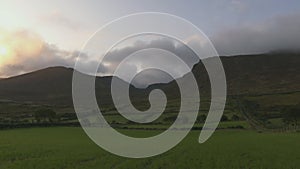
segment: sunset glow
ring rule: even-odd
[[[0,46],[0,56],[6,56],[8,53],[8,51],[6,47],[4,46]]]
[[[5,62],[9,60],[9,56],[10,54],[9,50],[7,46],[3,45],[0,44],[0,67],[4,65],[3,64],[7,63]]]
[[[40,36],[36,34],[29,31],[23,30],[10,31],[4,30],[0,31],[1,36],[0,39],[0,67],[8,64],[9,65],[17,65],[26,60],[34,58],[40,56],[40,54],[44,45],[44,43]]]
[[[300,1],[295,1],[292,3],[287,3],[277,0],[273,4],[266,1],[242,1],[238,0],[218,1],[211,1],[204,3],[200,1],[192,1],[188,3],[179,0],[153,1],[140,1],[136,0],[129,2],[125,6],[114,0],[92,0],[87,3],[84,1],[66,1],[54,0],[50,1],[28,0],[24,1],[20,0],[0,0],[0,76],[15,76],[25,72],[30,72],[34,70],[41,69],[51,66],[70,66],[74,65],[74,59],[82,48],[87,40],[100,28],[110,22],[118,18],[138,12],[160,12],[167,13],[181,17],[191,22],[205,33],[212,42],[220,55],[234,55],[258,53],[264,53],[284,49],[298,49],[300,40],[299,29],[300,22],[299,21],[300,15],[299,11]],[[108,31],[101,37],[106,40],[106,43],[111,43],[116,35]],[[191,41],[202,41],[196,37],[185,38],[185,43],[194,43]],[[117,47],[119,51],[131,45],[133,41]],[[107,61],[103,66],[109,68],[113,68],[116,64]],[[104,53],[103,45],[99,45],[99,51]],[[110,75],[111,71],[106,70],[103,75]],[[97,58],[91,58],[87,63],[99,59]],[[181,29],[178,27],[174,27],[174,30]],[[146,41],[152,41],[151,38]],[[163,64],[171,64],[167,62]]]

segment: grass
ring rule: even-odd
[[[248,130],[225,130],[217,131],[204,145],[197,142],[199,131],[192,131],[179,145],[167,152],[158,156],[144,159],[130,159],[116,156],[111,154],[96,146],[85,134],[80,127],[67,128],[55,127],[53,128],[40,128],[22,129],[6,130],[0,131],[0,169],[7,169],[11,168],[18,169],[32,169],[36,168],[51,169],[72,169],[76,168],[85,169],[101,168],[102,169],[111,168],[138,169],[142,168],[146,169],[151,168],[157,169],[161,168],[165,169],[184,168],[199,169],[203,168],[208,169],[245,169],[249,168],[264,169],[295,169],[300,167],[300,133],[259,133]],[[159,131],[143,131],[125,130],[122,132],[141,137],[150,133],[154,134]]]

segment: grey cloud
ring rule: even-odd
[[[210,38],[214,45],[220,55],[254,54],[255,53],[265,53],[278,50],[300,50],[300,14],[291,14],[291,15],[275,17],[268,20],[262,23],[250,24],[242,25],[238,27],[223,30],[211,37]],[[138,41],[132,46],[127,47],[116,50],[110,52],[105,59],[106,62],[111,63],[109,67],[105,67],[101,73],[112,74],[119,62],[127,56],[136,51],[147,48],[158,48],[170,51],[181,58],[188,64],[190,68],[196,63],[198,62],[198,59],[191,50],[189,50],[186,46],[177,44],[172,40],[166,38],[162,38],[157,40],[153,40],[149,43],[146,43]],[[170,80],[157,71],[152,71],[143,74],[146,76],[143,78],[139,75],[139,80],[134,82],[136,85],[143,86],[150,83],[157,82],[166,82]],[[164,59],[163,57],[160,58],[150,57],[139,61],[135,61],[134,65],[138,65],[143,63],[152,62],[159,64],[163,64],[167,67],[172,67],[175,72],[177,71],[178,77],[186,73],[181,71],[181,66]],[[240,1],[233,1],[236,3]]]
[[[152,84],[154,84],[170,82],[170,81],[174,79],[168,74],[159,70],[153,69],[148,69],[136,75],[132,83],[133,85],[138,87],[145,88]]]
[[[246,2],[241,0],[231,0],[230,3],[232,6],[232,8],[241,12],[245,11],[247,8]]]
[[[216,34],[210,38],[220,55],[229,55],[244,54],[263,53],[282,49],[284,50],[291,49],[300,51],[300,14],[295,14],[291,15],[283,16],[273,18],[261,23],[242,25],[238,27],[224,30]],[[39,56],[29,57],[20,63],[14,64],[8,64],[2,67],[0,72],[0,76],[11,76],[51,66],[60,66],[73,67],[76,59],[79,54],[85,62],[82,69],[84,72],[88,72],[90,67],[98,65],[98,62],[89,59],[88,54],[82,53],[75,51],[71,52],[60,49],[55,46],[44,43],[42,51],[37,55]],[[140,50],[150,48],[158,48],[166,50],[180,57],[190,68],[199,61],[197,56],[186,46],[167,38],[159,38],[150,42],[140,41],[136,41],[129,46],[113,50],[107,54],[103,61],[99,66],[98,75],[104,76],[107,75],[112,75],[114,71],[120,62],[129,55]],[[126,72],[122,73],[126,74],[129,72],[136,72],[139,70],[140,66],[146,63],[152,63],[172,69],[173,73],[179,77],[185,74],[183,67],[174,62],[159,56],[153,57],[145,57],[141,60],[137,60],[126,64]],[[149,84],[161,82],[161,83],[170,81],[170,78],[163,73],[158,71],[145,71],[136,77],[133,84],[137,86],[144,87]],[[22,57],[22,53],[17,53]]]
[[[165,50],[170,52],[173,53],[179,57],[190,66],[191,66],[198,61],[198,58],[194,54],[187,46],[180,44],[178,46],[174,40],[167,38],[159,38],[161,39],[154,40],[149,43],[147,43],[140,41],[136,41],[133,46],[131,46],[115,50],[113,50],[106,55],[104,59],[105,62],[114,63],[118,63],[125,58],[131,54],[140,50],[144,49],[153,48],[157,48]],[[148,58],[146,62],[149,61],[153,60],[153,58]]]
[[[191,49],[184,45],[167,38],[158,38],[160,39],[152,40],[149,44],[141,41],[136,41],[133,46],[130,46],[115,50],[113,50],[106,55],[103,60],[104,63],[108,63],[109,66],[101,65],[99,71],[103,75],[112,75],[117,67],[121,61],[127,57],[135,52],[145,49],[153,48],[157,48],[165,50],[170,52],[174,54],[183,60],[191,69],[193,65],[199,61],[198,57],[194,53]],[[126,74],[136,73],[143,65],[149,64],[153,64],[158,66],[168,68],[166,69],[174,71],[169,73],[177,76],[175,78],[182,76],[186,73],[183,65],[178,65],[178,63],[171,60],[166,59],[163,55],[153,55],[155,56],[144,57],[135,60],[128,63],[124,62],[121,64],[126,64],[126,71],[122,77],[126,77]],[[164,74],[158,71],[147,71],[147,73],[140,73],[146,76],[142,77],[140,75],[131,83],[138,87],[144,87],[150,84],[156,83],[158,82],[162,83],[169,82],[171,79]],[[128,80],[127,78],[122,80]]]
[[[211,38],[211,39],[220,55],[252,54],[255,53],[264,53],[276,50],[300,50],[300,14],[292,14],[294,15],[282,16],[273,18],[266,21],[262,23],[242,25],[242,26],[221,31]]]

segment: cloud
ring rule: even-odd
[[[51,45],[43,41],[43,39],[37,34],[31,31],[27,30],[22,30],[8,31],[1,29],[0,32],[1,37],[0,40],[0,45],[8,51],[0,57],[0,77],[6,77],[13,76],[47,67],[56,66],[60,66],[73,67],[75,59],[75,56],[77,56],[78,52],[71,52],[60,49],[54,45]]]
[[[246,1],[238,0],[231,0],[230,3],[233,8],[234,9],[240,12],[244,12],[247,8],[247,6],[245,2]]]
[[[62,14],[61,12],[57,11],[52,11],[51,13],[47,14],[41,16],[39,20],[40,22],[50,24],[57,25],[68,28],[74,30],[79,30],[81,28],[81,24],[80,23],[69,18]]]
[[[220,55],[231,55],[246,54],[265,53],[278,50],[295,50],[300,51],[300,14],[290,14],[292,15],[281,16],[272,18],[260,23],[245,24],[234,28],[228,28],[217,33],[213,36],[210,39]],[[147,43],[139,41],[136,41],[133,45],[112,51],[108,53],[107,58],[104,59],[108,66],[104,65],[101,65],[102,73],[103,75],[107,74],[112,75],[119,62],[127,56],[139,50],[150,48],[160,48],[171,52],[178,56],[192,68],[193,65],[198,62],[198,59],[191,50],[189,50],[186,46],[179,44],[172,40],[165,38],[161,38],[159,39],[153,40]],[[153,56],[149,57],[145,57],[130,62],[132,63],[126,63],[128,68],[125,74],[132,71],[138,72],[143,66],[152,63],[167,68],[175,77],[179,77],[187,73],[183,68],[184,67],[176,62],[166,59],[162,56]],[[144,87],[145,85],[160,82],[167,82],[171,79],[161,72],[155,71],[149,71],[146,73],[141,73],[145,76],[138,75],[133,83],[137,86]],[[191,37],[188,41],[188,43],[201,43],[198,38]],[[237,5],[238,1],[234,1],[233,4]],[[202,46],[206,46],[205,44],[201,44]]]
[[[85,73],[92,74],[89,71],[89,67],[94,66],[99,64],[94,60],[89,59],[89,57],[86,53],[82,53],[79,51],[68,51],[60,48],[55,45],[45,42],[39,35],[34,32],[30,30],[23,29],[10,31],[6,30],[0,28],[0,48],[5,49],[6,53],[0,53],[0,78],[11,77],[49,67],[60,66],[69,67],[73,68],[78,57],[80,54],[80,59],[84,60],[83,67],[81,68]],[[107,72],[106,67],[100,64],[99,68],[102,68],[103,72]]]
[[[18,58],[16,61],[16,56],[21,54],[21,52],[24,57],[34,56],[42,50],[43,43],[38,35],[32,32],[26,31],[25,30],[9,31],[2,29],[0,29],[0,36],[1,34],[0,40],[0,44],[1,48],[5,49],[6,52],[1,55],[3,55],[1,58],[2,63],[6,63],[15,62],[22,60],[22,58]]]
[[[292,14],[290,15],[275,17],[264,22],[260,23],[248,24],[233,28],[223,30],[211,37],[211,39],[220,55],[252,54],[255,53],[264,53],[276,50],[300,50],[300,14]]]
[[[116,68],[120,62],[128,56],[138,51],[140,51],[146,49],[153,48],[165,50],[170,52],[174,54],[180,58],[191,68],[195,63],[199,61],[197,56],[186,46],[182,44],[177,44],[176,41],[166,38],[158,38],[160,39],[156,39],[149,42],[137,41],[131,46],[129,46],[119,49],[112,50],[107,54],[103,60],[103,62],[108,63],[109,66],[105,67],[106,71],[101,71],[104,73],[113,73]],[[138,59],[134,61],[138,71],[140,69],[143,67],[143,63],[148,63],[153,62],[157,64],[163,64],[166,66],[177,66],[172,63],[172,61],[168,60],[163,56],[151,56],[147,57],[143,57],[142,60]],[[180,67],[177,68],[180,69]]]
[[[186,46],[175,41],[171,39],[165,38],[159,38],[153,40],[149,42],[141,41],[135,41],[133,45],[110,51],[103,59],[103,64],[99,67],[99,71],[98,71],[100,75],[112,75],[121,62],[122,62],[123,70],[125,70],[118,75],[124,80],[128,81],[130,79],[130,75],[140,73],[145,76],[137,75],[132,83],[132,84],[138,87],[144,87],[150,84],[153,84],[158,82],[165,83],[171,81],[170,77],[160,71],[154,70],[149,70],[144,72],[140,72],[149,66],[154,65],[156,67],[160,67],[169,71],[167,72],[175,78],[180,77],[187,73],[188,73],[195,63],[199,61],[198,57],[194,53],[193,51]],[[136,54],[146,49],[152,49],[150,48],[161,49],[167,51],[179,57],[186,65],[183,65],[178,60],[167,57],[168,54],[162,52],[156,51],[149,51],[148,53],[144,53]],[[133,59],[123,62],[121,61],[132,54],[138,55]],[[186,68],[187,65],[190,68],[188,71]]]
[[[133,80],[132,84],[137,87],[144,88],[145,88],[151,84],[165,83],[173,80],[173,78],[168,74],[159,70],[153,69],[148,69],[136,75],[134,79]]]
[[[290,14],[292,15],[281,16],[272,18],[264,22],[259,23],[245,24],[238,27],[225,29],[210,37],[210,38],[220,55],[232,55],[243,54],[264,53],[277,50],[300,50],[300,14]],[[26,30],[9,31],[0,29],[0,48],[4,49],[1,53],[7,56],[0,56],[0,77],[14,76],[20,74],[52,66],[60,66],[73,67],[76,59],[80,51],[68,51],[58,48],[57,46],[46,43],[41,37],[32,31]],[[99,66],[98,75],[104,76],[107,75],[112,75],[121,61],[131,54],[135,53],[144,49],[153,48],[157,48],[165,50],[178,56],[191,68],[199,61],[197,56],[186,46],[170,39],[169,38],[149,38],[152,40],[146,41],[136,40],[122,46],[122,48],[116,48],[107,54]],[[159,67],[164,67],[172,75],[176,78],[184,75],[187,71],[182,64],[174,60],[170,60],[162,54],[157,53],[151,55],[133,60],[128,60],[124,65],[124,71],[122,75],[126,81],[130,77],[127,75],[139,73],[134,79],[133,84],[139,87],[145,87],[150,84],[157,83],[164,83],[170,81],[170,76],[160,71],[155,70],[151,70],[140,72],[146,65],[155,65]],[[98,65],[97,60],[91,60],[87,54],[81,53],[81,59],[85,61],[80,70],[86,73],[91,73],[89,68]],[[193,37],[187,39],[188,43],[199,43],[199,39]],[[205,44],[200,45],[205,46]]]

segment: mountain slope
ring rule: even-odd
[[[61,67],[51,67],[44,69],[40,70],[26,74],[18,76],[0,80],[0,99],[7,100],[41,103],[45,104],[56,105],[72,105],[72,83],[73,69],[69,68]],[[96,77],[96,91],[101,91],[101,95],[102,101],[109,97],[110,91],[110,84],[112,77],[106,76],[108,77]],[[127,83],[117,78],[120,82],[118,83]],[[83,75],[83,76],[91,77],[87,75]]]
[[[62,103],[70,102],[64,99],[70,96],[71,92],[70,86],[72,79],[72,69],[61,67],[55,67],[51,68],[48,68],[34,72],[6,79],[0,80],[0,99],[6,99],[20,101],[46,102],[52,102],[59,99]]]
[[[257,95],[261,94],[289,92],[295,92],[300,91],[300,56],[296,54],[262,54],[260,55],[237,56],[227,57],[221,57],[222,62],[225,70],[227,81],[228,92],[230,95],[241,94]],[[27,101],[40,103],[64,105],[72,105],[72,79],[73,69],[61,67],[52,67],[23,75],[0,80],[0,99],[20,101]],[[152,88],[160,88],[167,92],[167,95],[171,97],[175,97],[179,96],[178,88],[175,82],[173,81],[167,84],[158,84],[149,86],[148,88],[144,90],[135,88],[131,86],[131,97],[140,99],[141,96],[145,96]],[[201,94],[208,95],[210,88],[210,83],[206,71],[201,62],[200,62],[194,66],[192,72],[193,72],[200,87]],[[105,103],[111,103],[110,92],[110,84],[112,77],[97,77],[96,82],[96,90],[98,98],[101,98],[101,101]],[[185,76],[177,80],[182,80],[187,84],[190,82],[185,81]],[[121,83],[127,83],[123,81],[119,79]],[[208,62],[211,59],[216,59],[214,58],[208,58]]]
[[[221,57],[221,60],[225,71],[227,83],[228,90],[228,94],[232,95],[239,94],[255,94],[274,93],[287,92],[300,91],[300,55],[294,54],[260,54],[258,55],[245,55],[241,56]],[[208,78],[205,72],[206,72],[202,64],[200,63],[193,67],[193,72],[197,79],[200,84],[204,82],[203,86],[205,86],[207,91],[208,83]],[[208,58],[212,60],[216,58],[214,58]]]

